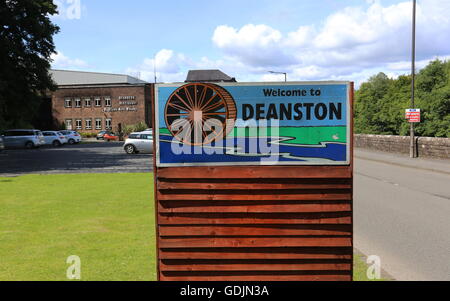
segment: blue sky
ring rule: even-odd
[[[188,69],[220,69],[242,81],[272,81],[282,79],[278,76],[267,73],[268,69],[288,72],[289,80],[312,80],[345,79],[359,82],[380,71],[394,77],[408,72],[410,55],[410,41],[411,1],[384,0],[303,0],[230,0],[226,1],[184,0],[149,1],[139,0],[122,1],[92,0],[56,0],[60,7],[60,15],[52,18],[60,26],[61,32],[54,37],[58,54],[54,56],[53,68],[62,69],[135,74],[146,80],[153,81],[153,68],[155,61],[158,79],[165,82],[184,81]],[[422,66],[435,57],[445,58],[450,55],[450,25],[449,21],[450,5],[449,0],[418,0],[418,67]]]

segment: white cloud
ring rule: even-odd
[[[146,58],[143,64],[145,69],[151,69],[156,68],[158,72],[167,73],[176,73],[180,71],[183,66],[191,64],[189,60],[185,55],[180,53],[176,53],[172,50],[166,49],[162,49],[152,58]]]
[[[240,59],[252,66],[266,66],[287,65],[294,62],[292,57],[286,54],[280,44],[282,37],[281,32],[263,24],[258,25],[248,24],[238,30],[229,26],[223,25],[216,28],[212,38],[213,43],[228,56]]]
[[[186,75],[185,70],[191,66],[193,66],[193,62],[182,53],[176,53],[175,51],[168,49],[162,49],[157,53],[155,54],[153,58],[145,58],[141,65],[127,69],[126,74],[140,74],[141,79],[152,82],[154,81],[155,71],[156,71],[157,82],[165,82],[184,81]]]
[[[287,39],[286,40],[284,44],[289,47],[294,47],[303,48],[308,46],[314,38],[315,32],[314,28],[311,26],[301,26],[296,30],[298,31],[288,33]]]
[[[299,26],[296,30],[284,33],[277,29],[264,24],[248,24],[239,28],[223,25],[216,27],[211,41],[221,52],[223,56],[215,61],[205,56],[197,62],[183,54],[163,48],[155,57],[159,79],[166,81],[184,81],[188,69],[220,69],[241,81],[275,81],[284,80],[284,76],[266,73],[269,69],[288,72],[288,80],[354,80],[358,86],[360,82],[379,72],[384,72],[393,77],[410,72],[412,6],[410,0],[387,6],[382,6],[381,2],[376,0],[367,0],[362,6],[345,8],[335,12],[319,23]],[[417,11],[417,34],[416,47],[417,68],[421,68],[434,58],[450,58],[450,0],[423,0],[418,2]],[[153,80],[153,59],[145,59],[142,65],[136,68]]]
[[[325,19],[320,28],[316,28],[315,24],[300,26],[296,31],[283,33],[266,25],[245,25],[240,30],[227,26],[216,27],[212,42],[226,55],[253,69],[268,66],[277,66],[290,73],[289,79],[328,79],[334,77],[346,77],[351,80],[362,80],[353,76],[366,76],[364,70],[392,72],[408,71],[402,62],[410,60],[412,7],[410,0],[384,7],[377,1],[367,1],[369,7],[347,7],[332,14]],[[450,18],[450,0],[422,0],[417,5],[417,60],[426,62],[417,64],[419,68],[437,56],[442,57],[450,54]],[[261,76],[262,80],[275,78],[266,74]]]
[[[275,74],[267,73],[269,74],[264,74],[262,75],[260,80],[266,82],[271,82],[284,81],[284,74]]]
[[[52,68],[57,69],[79,69],[88,68],[89,66],[86,62],[80,59],[76,58],[70,58],[66,56],[61,52],[60,51],[56,53],[51,55],[52,64]]]

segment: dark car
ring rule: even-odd
[[[113,135],[114,134],[110,131],[101,131],[97,134],[96,139],[99,140],[104,140],[104,135],[107,134]]]

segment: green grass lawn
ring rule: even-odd
[[[65,175],[30,175],[12,178],[0,178],[0,280],[67,280],[66,271],[69,266],[65,260],[71,255],[78,255],[81,260],[81,280],[156,280],[154,207],[153,202],[153,175],[148,173],[140,174],[87,174]],[[360,257],[355,255],[354,268],[354,280],[367,280],[366,273],[367,266]]]
[[[66,175],[31,175],[14,178],[0,178],[0,280],[67,280],[66,271],[69,266],[66,262],[67,256],[76,255],[81,259],[81,280],[156,280],[155,253],[155,236],[152,174],[146,174],[88,174]]]

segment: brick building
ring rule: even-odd
[[[103,130],[111,130],[118,133],[124,126],[144,122],[151,128],[151,99],[153,95],[154,85],[128,75],[91,72],[60,70],[50,70],[53,79],[59,88],[51,94],[51,106],[50,99],[44,101],[40,116],[41,119],[36,122],[36,127],[43,129],[59,129],[63,127],[81,132],[91,132],[96,133]],[[190,70],[187,77],[186,82],[235,82],[235,79],[218,70]]]
[[[52,93],[52,114],[55,125],[61,128],[63,124],[68,129],[72,129],[81,132],[97,132],[104,130],[120,131],[123,126],[144,122],[151,127],[151,99],[154,85],[127,75],[86,72],[55,70],[51,70],[52,77],[58,86],[58,90]]]

